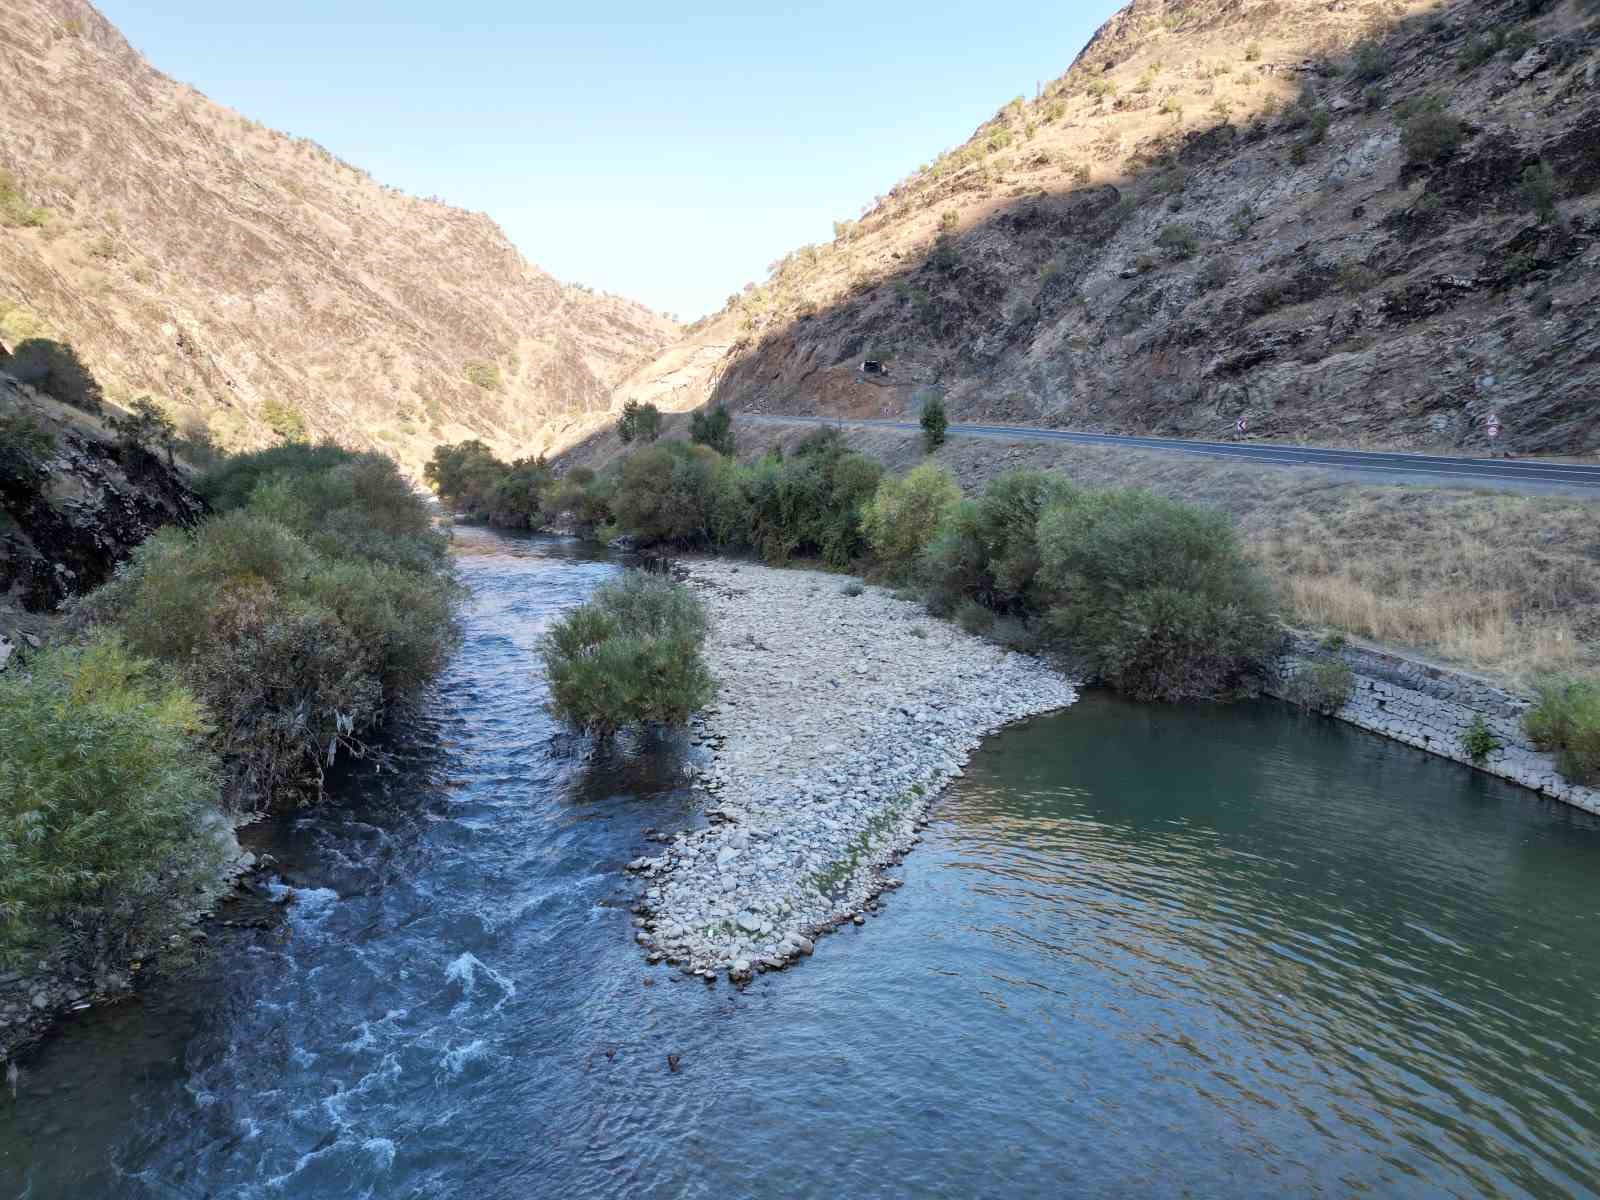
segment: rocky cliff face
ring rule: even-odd
[[[966,142],[894,187],[828,245],[804,247],[624,384],[617,395],[682,408],[716,399],[750,411],[890,415],[938,392],[956,419],[1000,419],[1104,431],[1228,437],[1241,417],[1252,435],[1358,445],[1485,450],[1488,415],[1499,416],[1507,446],[1526,452],[1583,453],[1600,449],[1600,214],[1600,12],[1590,0],[1464,0],[1453,4],[1308,0],[1137,0],[1105,25],[1066,73],[1033,98],[1011,101]],[[888,380],[864,378],[856,368],[867,357],[888,363]]]
[[[607,404],[614,383],[677,336],[675,324],[635,303],[561,284],[524,261],[489,218],[394,192],[312,143],[263,128],[154,70],[83,0],[9,0],[0,54],[0,343],[13,349],[31,337],[70,343],[115,403],[149,393],[180,423],[231,448],[262,444],[299,428],[355,446],[386,448],[414,465],[438,442],[478,436],[509,453],[530,453],[561,423]]]
[[[166,524],[193,525],[204,515],[204,504],[187,486],[183,473],[160,455],[111,434],[100,422],[0,373],[0,482],[0,639],[20,647],[48,632],[49,616],[67,599],[81,595],[102,584],[141,541]]]

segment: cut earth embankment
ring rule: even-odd
[[[629,864],[643,882],[637,939],[652,959],[708,975],[724,969],[737,981],[811,953],[815,936],[861,915],[889,883],[879,869],[913,846],[928,805],[986,735],[1006,724],[1072,704],[1075,686],[1038,658],[1003,649],[926,615],[920,605],[828,573],[710,560],[688,563],[689,582],[705,599],[714,621],[706,652],[719,685],[716,703],[696,723],[711,754],[695,785],[710,796],[709,827],[666,837],[662,853]]]

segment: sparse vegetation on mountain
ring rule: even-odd
[[[653,404],[630,400],[624,406],[622,415],[618,422],[617,431],[619,437],[625,445],[634,441],[653,442],[659,437],[662,421],[660,410]]]
[[[14,227],[31,228],[44,225],[48,218],[48,209],[30,204],[10,172],[0,170],[0,227]]]
[[[1459,118],[1448,112],[1437,98],[1429,97],[1413,106],[1403,118],[1401,129],[1401,141],[1409,163],[1420,165],[1436,164],[1453,156],[1461,146],[1465,133],[1463,124]]]
[[[440,442],[476,436],[508,458],[550,441],[556,425],[609,409],[611,390],[628,372],[678,337],[677,324],[630,301],[561,283],[527,263],[491,219],[387,187],[317,145],[252,123],[151,67],[94,9],[57,0],[13,0],[4,11],[5,104],[0,105],[0,310],[25,308],[34,326],[20,333],[0,311],[0,344],[41,336],[71,346],[116,406],[150,395],[182,431],[198,426],[224,452],[271,445],[285,437],[308,436],[392,452],[414,471]],[[287,431],[276,406],[291,406],[301,420]],[[83,33],[64,41],[68,25]]]
[[[1565,229],[1596,221],[1600,175],[1589,167],[1596,110],[1585,75],[1580,11],[1568,5],[1529,15],[1520,0],[1476,0],[1438,26],[1420,0],[1385,8],[1330,8],[1289,0],[1277,10],[1203,2],[1187,8],[1178,41],[1138,8],[1114,15],[1064,75],[972,131],[972,137],[884,191],[855,226],[851,242],[834,242],[805,263],[782,261],[733,308],[708,320],[684,346],[629,380],[618,397],[763,411],[867,417],[911,410],[923,389],[940,388],[951,420],[999,418],[1110,432],[1225,437],[1241,396],[1252,397],[1258,436],[1477,452],[1484,396],[1441,382],[1435,352],[1440,338],[1472,337],[1475,376],[1496,378],[1495,404],[1525,452],[1583,453],[1600,446],[1600,415],[1586,399],[1594,373],[1575,347],[1600,335],[1596,284],[1572,241],[1527,242],[1525,211],[1550,213],[1517,185],[1530,163],[1546,163]],[[1244,242],[1240,271],[1199,277],[1152,242],[1169,222],[1193,228],[1202,250],[1223,239]],[[1560,312],[1583,327],[1536,356],[1515,348],[1538,341],[1537,315],[1506,303],[1506,291],[1537,271]],[[1496,65],[1461,74],[1456,58],[1470,35],[1505,30]],[[866,344],[894,346],[895,376],[869,382],[852,376]],[[1357,261],[1384,287],[1330,288],[1321,265]],[[1209,292],[1203,309],[1192,305],[1191,278]]]

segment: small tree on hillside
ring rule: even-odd
[[[119,436],[125,445],[153,452],[158,449],[164,450],[168,467],[173,467],[173,450],[177,435],[174,423],[147,395],[133,401],[132,410],[127,415],[110,417],[107,423]]]
[[[711,410],[694,412],[691,418],[691,441],[708,447],[721,454],[731,457],[736,453],[731,417],[725,405],[719,404]]]
[[[630,400],[625,405],[616,430],[620,440],[626,444],[630,444],[637,439],[649,443],[656,441],[662,429],[662,415],[655,405]]]
[[[948,421],[942,399],[935,397],[926,401],[923,407],[920,420],[924,441],[925,450],[931,453],[946,441]]]

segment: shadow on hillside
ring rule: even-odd
[[[1600,121],[1577,118],[1573,133],[1540,141],[1458,122],[1455,148],[1411,157],[1395,180],[1390,157],[1362,178],[1350,165],[1382,132],[1390,155],[1396,132],[1478,69],[1509,73],[1519,46],[1535,47],[1542,69],[1566,69],[1587,35],[1517,34],[1532,6],[1520,0],[1395,21],[1354,51],[1288,63],[1237,61],[1230,70],[1253,73],[1257,99],[1270,89],[1286,97],[1273,111],[1220,117],[1204,127],[1164,130],[1132,144],[1111,182],[1077,185],[1066,176],[999,203],[976,224],[927,235],[894,273],[862,280],[826,309],[788,313],[741,333],[708,401],[737,411],[863,417],[908,414],[918,396],[953,391],[952,418],[1035,422],[1066,427],[1227,438],[1244,415],[1252,436],[1298,438],[1309,418],[1330,425],[1341,395],[1281,407],[1266,381],[1277,368],[1313,366],[1470,300],[1542,283],[1586,244],[1560,216],[1532,210],[1525,173],[1549,167],[1555,204],[1600,188]],[[859,223],[862,234],[996,189],[978,165],[917,189],[898,187]],[[1423,400],[1413,423],[1425,429],[1431,402],[1454,423],[1441,437],[1477,437],[1490,402],[1431,380],[1438,397]],[[1296,172],[1295,203],[1313,204],[1318,230],[1277,227],[1269,238],[1253,227],[1273,214],[1252,209],[1245,196],[1279,196],[1281,180]],[[1133,51],[1092,46],[1065,79],[1074,97]],[[1158,90],[1102,98],[1100,111],[1072,117],[1089,130],[1116,127],[1115,113],[1157,106]],[[1416,272],[1432,249],[1477,255],[1471,275]],[[1451,231],[1496,213],[1516,217],[1486,241],[1449,245]],[[1351,221],[1371,245],[1360,261],[1342,261],[1329,249]],[[1600,434],[1600,414],[1571,419],[1558,436],[1593,443]],[[890,387],[870,382],[857,368],[865,358],[888,364]],[[1364,140],[1338,136],[1356,122],[1372,128]],[[731,332],[738,309],[710,319]],[[1481,45],[1493,64],[1471,67]],[[782,271],[766,287],[783,293]]]
[[[69,344],[44,338],[30,338],[20,342],[8,355],[0,345],[0,369],[18,381],[32,386],[56,400],[89,413],[100,414],[103,406],[103,393],[99,383]]]

